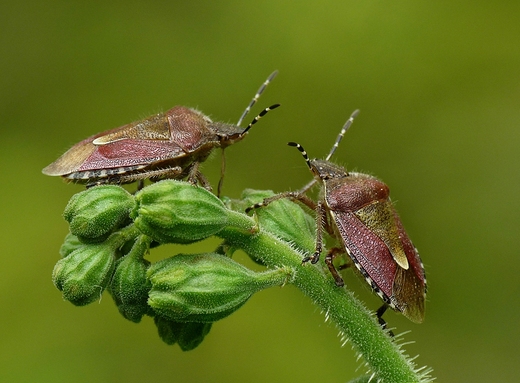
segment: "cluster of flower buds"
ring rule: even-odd
[[[226,255],[215,253],[193,254],[179,254],[152,264],[145,257],[151,245],[168,243],[187,244],[205,239],[218,233],[228,225],[229,214],[236,214],[214,195],[205,189],[182,181],[166,180],[151,185],[132,195],[119,186],[107,185],[93,187],[75,195],[65,209],[64,216],[71,228],[60,250],[61,258],[53,270],[53,281],[65,299],[78,306],[86,305],[99,299],[106,288],[123,317],[138,324],[145,315],[153,317],[161,339],[168,344],[179,344],[182,350],[190,350],[198,346],[210,330],[212,323],[229,315],[242,306],[254,293],[272,286],[280,286],[291,280],[292,269],[283,267],[262,272],[255,272],[234,261]],[[269,209],[264,209],[260,218],[268,225],[280,225],[293,231],[295,226],[278,221],[269,215]],[[313,222],[292,213],[291,219],[296,219],[299,228],[311,232]],[[250,192],[241,204],[256,202],[267,195]],[[273,204],[273,208],[289,209],[295,205],[287,201],[280,201],[284,205]],[[228,205],[241,203],[228,201]],[[288,237],[297,233],[289,232]]]

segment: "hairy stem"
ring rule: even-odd
[[[381,328],[371,313],[347,290],[337,287],[331,277],[323,272],[320,268],[310,264],[301,265],[302,254],[295,250],[286,242],[280,240],[274,235],[260,229],[255,231],[255,222],[252,218],[238,212],[230,212],[229,225],[217,234],[231,245],[242,249],[252,257],[259,259],[269,267],[289,266],[297,270],[292,283],[312,299],[338,327],[363,357],[371,371],[375,373],[376,381],[385,382],[419,382],[424,381],[414,370],[413,364],[400,352],[398,347],[395,343]]]

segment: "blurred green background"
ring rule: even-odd
[[[244,188],[295,190],[311,179],[298,151],[285,145],[287,141],[299,141],[313,157],[324,157],[349,114],[357,107],[362,111],[334,158],[337,163],[378,176],[388,184],[405,225],[425,263],[429,286],[425,323],[417,325],[392,312],[384,317],[399,332],[412,330],[404,339],[416,342],[405,347],[410,355],[420,354],[417,364],[432,366],[439,382],[517,382],[519,374],[520,312],[519,202],[520,84],[520,2],[459,1],[447,2],[390,1],[250,2],[228,1],[146,1],[105,2],[31,1],[3,2],[0,7],[0,152],[2,180],[0,298],[1,311],[0,376],[2,382],[132,382],[143,381],[216,382],[345,382],[362,372],[349,345],[341,349],[336,328],[294,287],[274,288],[255,295],[240,311],[217,323],[200,347],[188,353],[162,343],[150,318],[137,325],[122,319],[108,294],[99,302],[79,309],[64,301],[51,282],[51,273],[68,226],[60,216],[70,196],[84,188],[41,175],[41,169],[75,143],[88,136],[179,105],[197,107],[217,121],[235,122],[261,83],[275,68],[281,72],[259,101],[248,120],[264,107],[279,102],[283,106],[262,120],[243,142],[229,149],[224,194],[237,198]],[[192,247],[163,247],[152,252],[152,261],[177,253],[212,250],[215,240]],[[346,282],[374,310],[380,301],[352,274]],[[212,184],[218,182],[219,160],[217,155],[203,167]]]

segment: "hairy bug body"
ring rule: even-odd
[[[410,240],[390,199],[388,186],[375,177],[360,173],[348,172],[343,168],[328,161],[359,111],[355,111],[344,126],[326,160],[310,160],[302,146],[291,141],[289,145],[299,148],[315,179],[298,192],[287,192],[267,199],[249,209],[260,207],[280,198],[289,198],[301,202],[316,211],[317,232],[315,253],[303,259],[304,263],[310,261],[314,263],[318,262],[322,248],[322,231],[326,230],[340,242],[342,248],[333,248],[328,251],[325,261],[338,286],[343,286],[343,280],[333,265],[333,259],[337,254],[346,252],[357,269],[373,290],[385,303],[377,312],[380,323],[385,324],[381,317],[388,306],[401,313],[414,322],[422,322],[424,318],[424,303],[426,291],[426,281],[423,264],[417,251]],[[304,194],[315,182],[321,183],[322,191],[320,200],[316,203]]]
[[[159,114],[110,130],[92,136],[75,145],[54,162],[42,170],[45,175],[60,176],[70,181],[86,184],[90,186],[98,184],[121,184],[148,179],[156,180],[164,178],[182,179],[187,177],[192,182],[198,182],[209,189],[209,185],[198,169],[201,162],[205,161],[213,149],[219,147],[223,149],[232,144],[241,140],[255,123],[269,111],[279,106],[278,103],[265,109],[245,128],[239,126],[260,95],[278,72],[274,72],[262,85],[241,116],[237,125],[215,122],[197,110],[181,106],[176,106],[164,113]]]

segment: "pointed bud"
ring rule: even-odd
[[[136,195],[137,205],[131,214],[137,228],[144,234],[161,243],[172,243],[187,244],[207,238],[219,232],[227,223],[228,219],[226,209],[223,204],[216,196],[205,189],[185,182],[170,180],[166,180],[150,185],[143,189]]]
[[[177,322],[196,322],[207,323],[216,321],[229,315],[238,309],[256,292],[272,286],[285,284],[292,274],[292,269],[284,268],[258,273],[248,269],[227,257],[213,253],[206,254],[180,254],[161,261],[151,266],[148,272],[148,277],[152,284],[152,289],[149,294],[148,303],[158,315]]]
[[[53,282],[58,289],[63,292],[64,299],[78,306],[86,305],[99,299],[103,291],[109,282],[113,272],[115,260],[114,254],[115,250],[111,243],[106,242],[101,244],[95,244],[83,245],[72,252],[66,257],[59,260],[55,266],[53,272]]]
[[[68,233],[65,238],[64,242],[60,248],[59,253],[60,254],[62,258],[64,258],[74,251],[80,247],[84,246],[85,244],[78,239],[77,236],[73,235],[72,233]]]
[[[114,185],[104,185],[102,186],[97,186],[76,194],[72,197],[65,209],[63,216],[70,225],[70,229],[71,233],[77,236],[82,242],[99,242],[107,238],[109,234],[124,224],[129,218],[129,213],[135,203],[132,195],[122,188]]]
[[[189,351],[195,348],[200,344],[211,329],[212,323],[205,323],[187,322],[183,323],[179,322],[175,322],[159,316],[155,316],[154,321],[157,327],[159,335],[166,344],[171,345],[178,343],[180,347],[183,351]]]
[[[116,269],[111,281],[109,290],[121,314],[127,319],[136,323],[141,322],[142,316],[152,311],[147,303],[149,290],[151,289],[151,283],[147,280],[146,275],[150,262],[143,258],[149,248],[150,240],[146,237],[142,235],[137,239],[130,252],[116,262]]]

